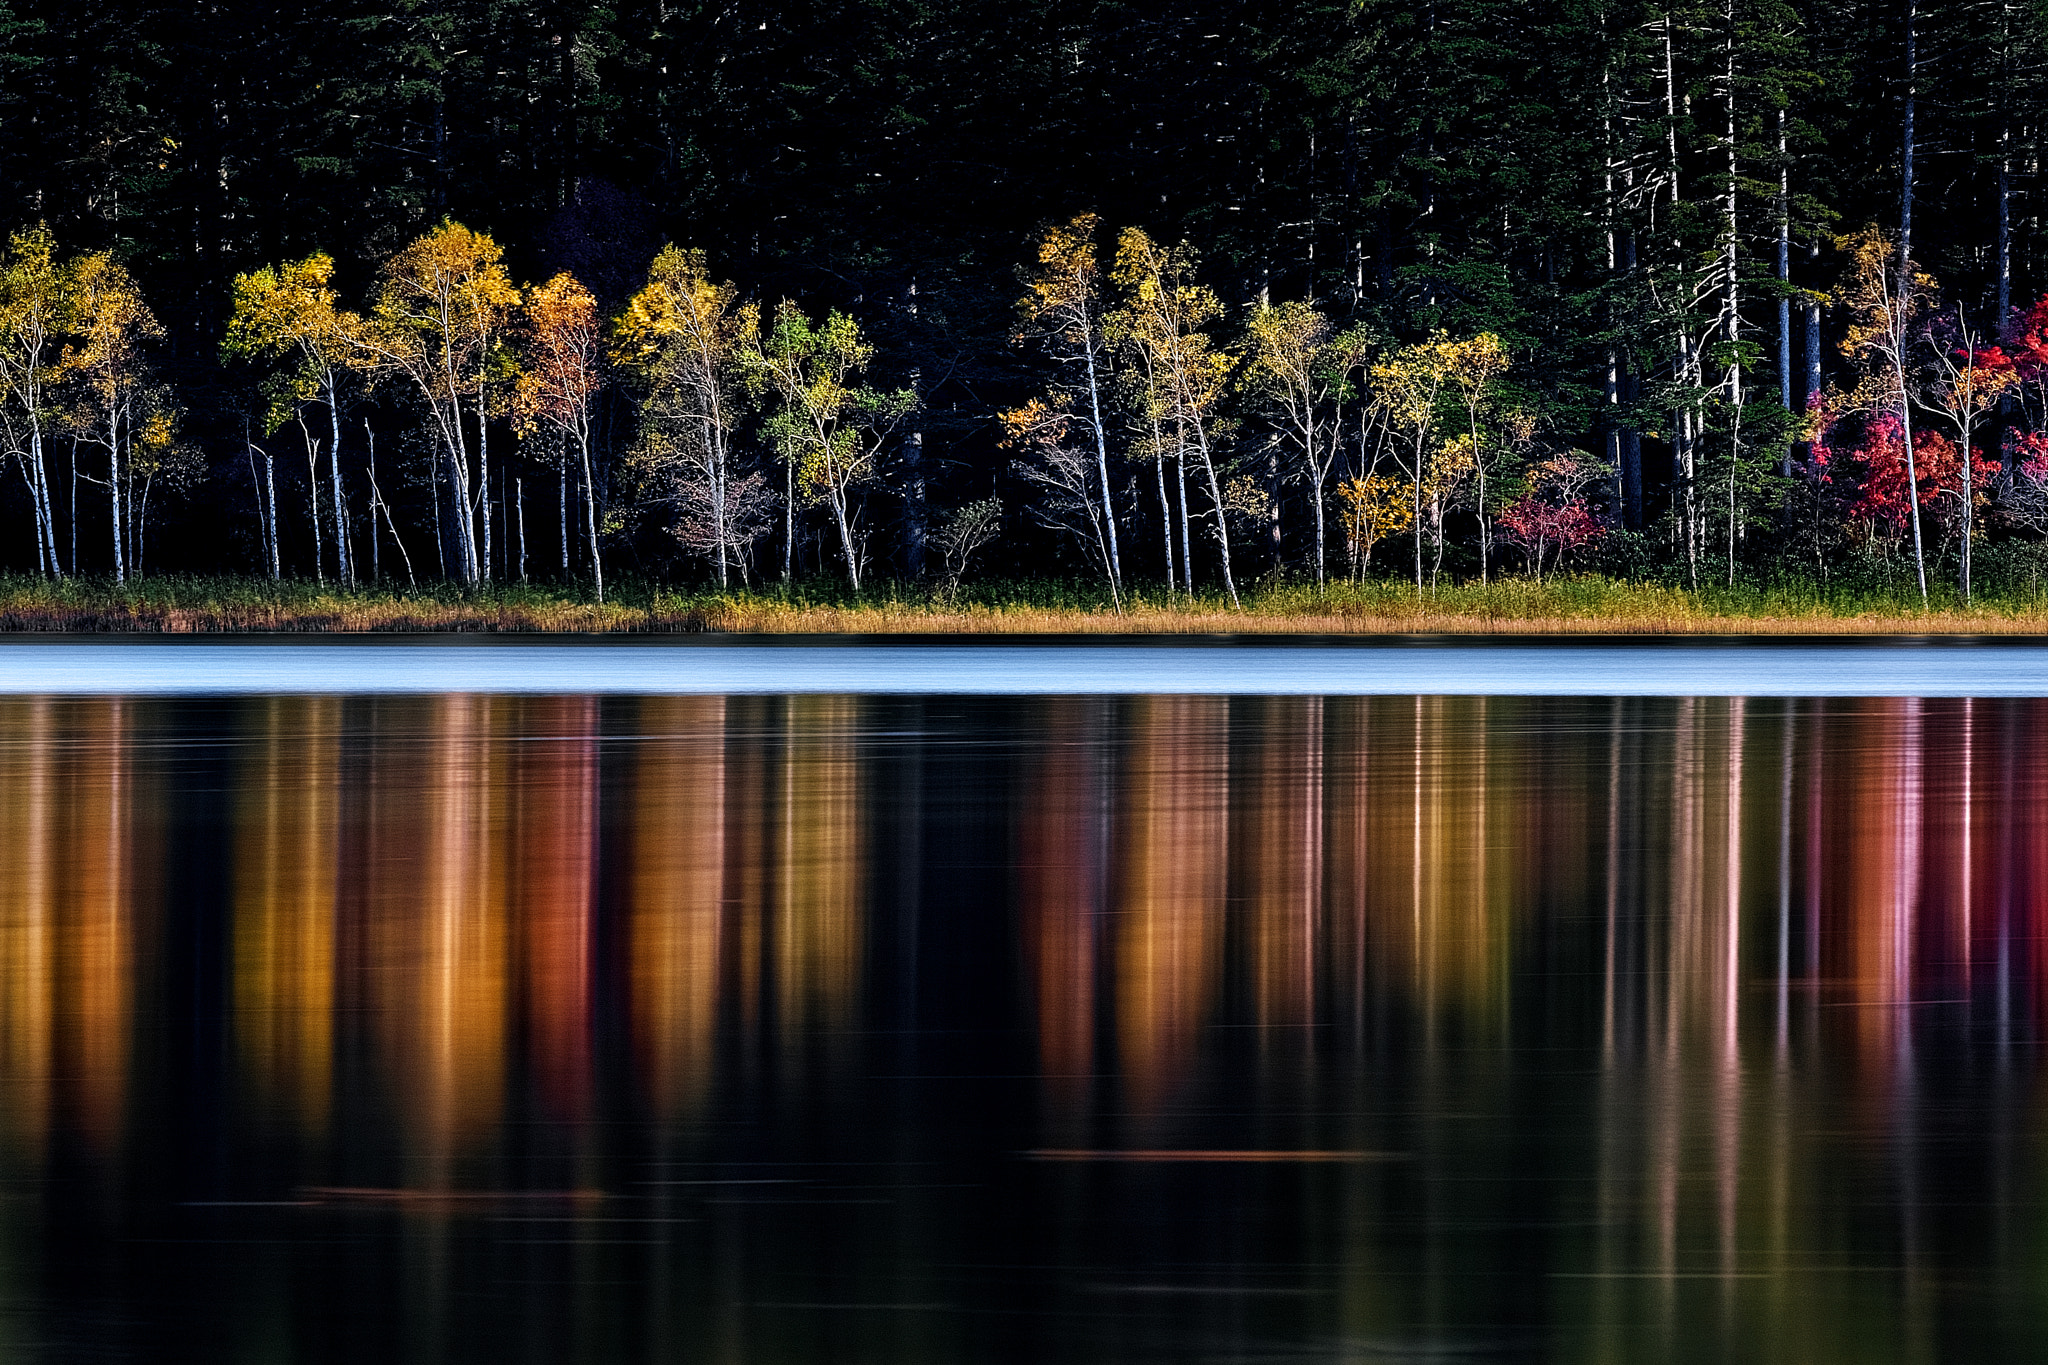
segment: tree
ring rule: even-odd
[[[595,510],[596,491],[591,458],[593,403],[602,386],[602,328],[594,297],[571,275],[564,272],[526,292],[519,316],[519,337],[522,363],[515,382],[514,410],[522,435],[546,427],[575,450],[583,480],[586,530],[598,603],[603,601],[604,581]]]
[[[1555,548],[1560,564],[1565,554],[1599,540],[1605,529],[1583,494],[1590,485],[1606,476],[1604,468],[1574,451],[1554,457],[1536,467],[1533,488],[1504,512],[1500,523],[1507,538],[1526,552],[1533,577],[1541,584],[1546,554]]]
[[[2013,364],[1997,346],[1983,346],[1983,338],[1970,327],[1959,308],[1955,311],[1952,327],[1937,327],[1931,333],[1937,378],[1929,390],[1930,406],[1950,422],[1957,434],[1959,490],[1959,548],[1958,585],[1965,605],[1971,602],[1974,514],[1978,492],[1974,467],[1975,438],[1979,425],[2018,382]]]
[[[1494,448],[1483,438],[1480,428],[1480,415],[1490,402],[1497,382],[1510,369],[1510,360],[1499,338],[1492,333],[1483,333],[1453,344],[1446,355],[1448,379],[1465,412],[1467,445],[1475,485],[1475,508],[1480,528],[1480,567],[1482,584],[1488,579],[1492,531],[1488,498],[1488,476],[1493,467]]]
[[[21,465],[32,507],[39,570],[53,577],[62,577],[44,440],[49,424],[49,391],[62,377],[64,356],[60,341],[69,321],[73,272],[56,260],[54,238],[44,226],[13,233],[0,264],[0,434],[4,434],[9,454]]]
[[[1193,281],[1194,255],[1188,247],[1161,249],[1140,229],[1127,229],[1120,235],[1113,280],[1125,293],[1125,302],[1109,320],[1108,332],[1131,356],[1146,386],[1145,404],[1155,413],[1162,433],[1170,432],[1177,465],[1184,466],[1188,453],[1197,460],[1209,498],[1225,588],[1234,608],[1241,605],[1232,573],[1226,502],[1219,471],[1217,406],[1225,388],[1230,363],[1202,329],[1222,315],[1222,305],[1212,290]]]
[[[1013,474],[1039,492],[1029,509],[1043,526],[1069,534],[1089,551],[1111,592],[1113,610],[1123,611],[1114,542],[1115,507],[1098,488],[1096,453],[1088,434],[1091,418],[1070,411],[1071,395],[1059,395],[1051,401],[1033,397],[1024,406],[999,414],[1008,447],[1021,453],[1011,466]]]
[[[1385,405],[1388,425],[1406,435],[1410,459],[1400,462],[1410,481],[1411,505],[1410,525],[1414,528],[1414,581],[1419,592],[1423,585],[1423,555],[1420,529],[1423,523],[1425,494],[1435,450],[1432,440],[1441,394],[1455,367],[1456,345],[1440,330],[1425,341],[1409,344],[1370,368],[1373,401]]]
[[[290,357],[298,363],[278,378],[266,431],[273,431],[304,402],[319,401],[327,408],[330,421],[329,461],[338,576],[343,583],[353,582],[341,463],[341,380],[358,349],[363,332],[362,319],[340,308],[331,283],[335,263],[326,253],[316,253],[300,261],[236,276],[233,307],[222,349],[223,358]],[[317,514],[314,521],[316,570],[321,551]]]
[[[1065,424],[1086,436],[1093,448],[1096,487],[1090,497],[1099,497],[1100,513],[1096,516],[1113,597],[1120,600],[1122,573],[1110,480],[1102,394],[1107,363],[1101,318],[1100,281],[1093,238],[1101,222],[1095,214],[1082,214],[1065,224],[1046,227],[1037,247],[1038,270],[1027,278],[1027,291],[1018,304],[1022,322],[1018,339],[1036,338],[1061,372],[1053,387],[1052,403],[1040,406],[1066,413]]]
[[[1413,510],[1408,498],[1408,491],[1400,480],[1386,474],[1370,473],[1363,477],[1345,480],[1337,487],[1354,580],[1368,570],[1371,551],[1379,540],[1413,527]]]
[[[916,394],[909,389],[887,392],[852,385],[874,356],[853,318],[835,309],[815,326],[796,303],[784,301],[776,310],[771,326],[748,352],[748,363],[764,378],[781,401],[764,428],[770,443],[786,465],[792,500],[797,490],[828,505],[845,560],[849,584],[857,594],[861,587],[864,540],[857,527],[856,491],[875,474],[879,454],[889,435],[916,406]]]
[[[1842,406],[1869,412],[1889,411],[1897,420],[1907,489],[1904,514],[1910,528],[1919,594],[1925,605],[1928,595],[1912,415],[1914,383],[1909,368],[1918,327],[1936,295],[1935,281],[1904,260],[1883,230],[1873,226],[1838,243],[1851,256],[1850,271],[1840,296],[1851,317],[1839,349],[1862,370],[1860,381]]]
[[[1324,584],[1327,559],[1324,506],[1328,481],[1343,448],[1343,408],[1351,374],[1365,362],[1370,333],[1358,326],[1337,335],[1328,319],[1306,302],[1290,301],[1277,306],[1265,305],[1256,308],[1247,326],[1252,360],[1247,372],[1250,388],[1268,402],[1290,443],[1309,488],[1315,549],[1314,575],[1319,590]]]
[[[140,421],[152,404],[147,346],[164,332],[129,273],[105,251],[81,257],[73,273],[73,326],[82,341],[69,367],[79,393],[78,425],[86,441],[106,449],[114,574],[117,582],[125,582],[128,574],[132,509],[124,491],[131,476],[123,457],[134,447]]]
[[[449,219],[388,259],[374,313],[358,336],[358,357],[374,370],[398,375],[411,384],[428,411],[438,440],[440,477],[446,478],[453,507],[456,559],[463,582],[480,583],[488,567],[479,556],[474,522],[487,476],[485,388],[501,333],[520,297],[502,263],[502,250],[494,240]],[[468,433],[473,418],[479,438],[479,469],[472,477]]]
[[[703,252],[668,246],[654,259],[646,286],[633,297],[616,327],[617,357],[640,381],[641,457],[655,468],[671,471],[684,518],[678,532],[711,560],[718,587],[727,588],[731,568],[745,574],[745,550],[760,529],[759,509],[766,490],[758,474],[741,475],[734,465],[734,429],[743,413],[747,357],[759,351],[759,310],[753,303],[740,304],[734,286],[711,281]]]
[[[941,594],[949,603],[956,597],[960,583],[975,555],[1000,535],[1002,523],[1002,505],[1000,499],[991,497],[969,502],[961,506],[933,536],[932,542],[940,550],[944,566]]]

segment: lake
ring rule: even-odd
[[[969,686],[982,663],[957,650],[884,689],[834,690],[871,661],[831,650],[586,651],[574,691],[548,654],[370,649],[249,659],[260,689],[206,649],[0,645],[0,1359],[155,1361],[1277,1362],[1414,1360],[1894,1362],[2022,1357],[2048,1334],[2048,1104],[2039,1047],[2048,1006],[2048,704],[2036,650],[1566,652],[1559,667],[1593,696],[1451,695],[1544,675],[1540,660],[1496,655],[1477,682],[1431,651],[1164,649],[1121,688],[1109,655],[1032,655],[1009,686]],[[1683,672],[1747,697],[1628,694]],[[78,663],[95,650],[132,660],[115,681]],[[1808,694],[1769,696],[1774,658]]]

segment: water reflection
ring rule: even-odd
[[[1215,698],[449,697],[0,701],[0,1339],[8,1358],[218,1358],[221,1340],[266,1359],[711,1356],[724,1359],[1359,1358],[1482,1351],[1539,1359],[1911,1360],[2012,1350],[2048,1326],[2037,1259],[2048,1225],[2037,1043],[2048,1002],[2048,702]]]

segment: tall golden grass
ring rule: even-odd
[[[1926,609],[1885,595],[1826,593],[1802,586],[1701,591],[1588,577],[1535,583],[1516,581],[1422,591],[1398,584],[1340,585],[1320,595],[1309,587],[1285,585],[1254,591],[1240,611],[1213,597],[1135,597],[1121,614],[1055,586],[1029,585],[960,602],[913,592],[853,602],[803,592],[716,595],[647,590],[600,606],[565,590],[517,588],[404,592],[332,589],[234,579],[162,579],[127,585],[0,578],[0,632],[195,634],[220,633],[504,633],[591,634],[664,633],[1289,635],[1294,634],[1517,635],[1840,635],[1873,634],[2003,635],[2048,634],[2048,599],[1992,600],[1966,608],[1952,602]]]

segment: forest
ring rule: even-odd
[[[1430,586],[1586,574],[1688,587],[1791,580],[1871,586],[1923,604],[2037,582],[2048,559],[2048,251],[2041,224],[2048,13],[2037,0],[1434,1],[782,0],[318,0],[291,8],[221,0],[8,0],[0,6],[0,458],[0,571],[117,583],[174,572],[393,587],[550,583],[597,597],[622,581],[733,591],[802,582],[954,592],[973,579],[1083,583],[1105,601],[1373,578]]]

